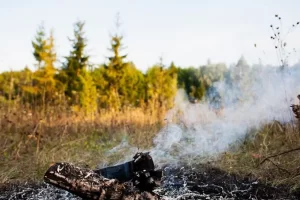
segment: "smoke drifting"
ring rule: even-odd
[[[156,163],[161,164],[170,163],[175,164],[182,161],[192,163],[196,157],[206,158],[211,158],[221,153],[226,151],[233,145],[237,145],[245,139],[250,134],[254,135],[257,129],[264,124],[269,123],[275,120],[285,123],[290,121],[294,118],[289,106],[296,101],[296,97],[300,92],[300,67],[296,66],[282,70],[271,67],[265,67],[251,68],[246,74],[229,79],[214,84],[215,91],[207,97],[220,97],[218,101],[213,98],[207,98],[207,100],[194,104],[189,102],[187,96],[183,90],[179,90],[176,97],[174,108],[167,113],[167,124],[158,134],[154,141],[154,147],[150,151]]]

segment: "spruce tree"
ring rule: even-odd
[[[95,85],[90,74],[91,73],[87,68],[89,65],[89,56],[85,54],[85,49],[87,45],[87,40],[84,35],[84,27],[85,23],[81,21],[77,21],[74,26],[74,38],[69,40],[72,42],[72,49],[69,56],[67,57],[59,78],[61,81],[65,83],[65,93],[69,98],[71,104],[75,106],[80,106],[88,114],[94,112],[96,109],[96,99],[97,97]]]
[[[34,79],[37,81],[37,86],[42,99],[42,103],[45,107],[47,101],[48,103],[52,101],[53,101],[55,90],[56,81],[54,77],[56,72],[56,69],[54,65],[56,61],[56,56],[53,33],[52,30],[48,39],[47,39],[45,43],[46,43],[42,52],[40,55],[40,60],[42,61],[42,65],[40,67],[35,73]]]
[[[45,111],[46,105],[50,104],[54,100],[54,96],[56,88],[56,81],[54,77],[56,72],[55,66],[54,65],[56,61],[56,57],[54,41],[53,33],[51,30],[49,38],[46,35],[44,26],[40,25],[38,29],[37,34],[34,41],[32,42],[34,50],[33,55],[36,60],[38,68],[33,74],[32,83],[31,85],[24,84],[23,88],[25,92],[30,94],[37,105],[42,105],[43,111]]]
[[[125,60],[127,56],[126,54],[121,54],[121,50],[123,49],[123,36],[117,32],[111,36],[110,46],[109,51],[113,54],[108,57],[108,62],[98,69],[96,71],[97,76],[103,78],[97,80],[97,87],[100,92],[100,104],[106,108],[119,109],[125,106],[136,106],[142,101],[144,92],[143,91],[143,76],[141,72],[135,68],[134,63],[126,62]],[[116,23],[116,28],[118,29],[120,25],[119,22],[119,18],[117,18]]]
[[[120,55],[120,50],[121,46],[122,36],[118,36],[117,34],[111,37],[111,47],[109,50],[114,54],[110,57],[108,57],[109,62],[105,65],[104,66],[106,70],[105,76],[105,80],[109,83],[108,88],[106,88],[109,101],[108,103],[110,107],[115,108],[117,109],[121,107],[121,100],[119,95],[119,91],[121,90],[120,80],[122,79],[123,73],[126,65],[123,60],[124,59],[125,59],[127,55]]]
[[[66,62],[64,63],[63,70],[65,76],[64,77],[62,81],[64,81],[66,85],[65,91],[66,95],[71,98],[70,99],[71,103],[76,104],[80,103],[79,102],[79,94],[83,89],[83,83],[81,78],[79,77],[81,76],[85,73],[88,63],[89,56],[85,55],[84,51],[86,46],[87,39],[84,37],[84,33],[83,29],[85,24],[86,23],[79,21],[75,23],[74,28],[74,38],[72,39],[68,39],[71,41],[72,45],[72,49],[70,53],[66,58]]]
[[[43,23],[41,23],[36,33],[35,39],[36,40],[32,41],[32,45],[34,49],[34,50],[33,54],[37,62],[38,69],[39,69],[43,60],[42,59],[42,54],[44,53],[46,44],[45,31],[45,29]]]

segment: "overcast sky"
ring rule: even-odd
[[[158,62],[160,56],[164,57],[164,62],[168,64],[173,61],[180,66],[197,66],[205,64],[209,58],[213,62],[223,62],[227,64],[235,63],[242,54],[250,64],[257,63],[261,57],[263,64],[278,64],[274,46],[270,38],[271,34],[270,24],[277,22],[274,15],[279,14],[282,18],[283,31],[287,32],[292,24],[300,20],[300,0],[254,0],[248,1],[234,0],[108,0],[1,0],[0,17],[1,22],[0,29],[0,71],[12,69],[21,69],[26,65],[33,69],[34,60],[32,54],[32,47],[31,42],[39,24],[43,21],[47,30],[54,29],[54,33],[58,58],[63,61],[62,57],[68,55],[71,45],[67,38],[73,35],[73,25],[77,19],[86,20],[86,35],[88,39],[88,52],[93,63],[103,63],[108,52],[109,42],[109,32],[113,30],[116,13],[120,13],[122,24],[121,30],[125,37],[124,42],[127,47],[124,52],[129,54],[128,58],[135,63],[138,68],[144,71],[150,66]],[[300,49],[300,30],[296,30],[288,35],[287,45],[290,49],[295,48]],[[291,58],[292,63],[299,60],[300,52]],[[258,48],[254,48],[255,42]]]

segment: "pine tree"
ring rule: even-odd
[[[74,28],[74,39],[69,39],[72,43],[72,49],[69,56],[67,58],[66,56],[66,61],[63,67],[63,75],[62,81],[65,82],[66,86],[66,95],[71,98],[71,103],[76,104],[80,103],[79,102],[79,93],[83,90],[83,86],[82,79],[80,78],[80,74],[81,76],[85,73],[88,63],[89,56],[85,55],[84,51],[86,46],[86,38],[84,37],[84,33],[83,29],[85,24],[84,22],[79,21],[75,23]]]
[[[93,113],[96,109],[96,103],[97,97],[95,85],[89,72],[87,68],[89,64],[89,56],[85,54],[85,49],[87,45],[87,40],[84,35],[84,22],[78,21],[74,27],[74,39],[69,39],[72,43],[72,49],[69,56],[67,57],[59,78],[65,85],[65,91],[66,95],[70,98],[70,103],[74,106],[80,106],[84,110],[86,114]]]
[[[36,80],[39,93],[41,94],[42,102],[43,106],[45,106],[47,101],[49,102],[53,101],[55,91],[56,81],[54,77],[56,72],[56,69],[54,65],[56,61],[56,57],[54,42],[53,32],[51,31],[49,38],[47,39],[45,43],[46,43],[42,52],[40,55],[40,60],[42,61],[42,65],[40,67],[35,73],[34,80]]]
[[[119,91],[121,90],[120,80],[122,79],[123,73],[125,69],[126,65],[123,60],[128,56],[126,55],[120,55],[120,48],[122,47],[121,43],[122,39],[122,36],[118,36],[117,34],[111,37],[111,48],[109,49],[112,53],[113,51],[113,56],[109,57],[108,56],[109,61],[108,64],[104,65],[106,72],[104,76],[105,80],[109,83],[107,89],[106,87],[108,98],[108,105],[113,108],[118,109],[121,107],[121,100],[119,95]]]
[[[180,88],[184,88],[190,100],[193,101],[197,99],[201,99],[203,95],[201,88],[200,70],[193,67],[189,67],[189,68],[178,69],[178,87]]]
[[[37,103],[42,105],[43,111],[45,111],[47,105],[53,102],[56,88],[56,82],[55,77],[56,69],[54,65],[56,61],[55,45],[54,42],[53,31],[50,32],[49,38],[47,38],[43,26],[40,26],[37,32],[36,41],[38,42],[32,42],[34,49],[33,54],[37,62],[38,68],[33,75],[33,85],[24,87],[24,89],[31,93],[36,95],[35,99]]]
[[[118,34],[116,30],[116,33],[110,37],[111,39],[109,51],[112,52],[112,56],[108,57],[108,63],[97,69],[95,75],[97,74],[97,76],[102,78],[101,81],[99,77],[97,83],[97,87],[100,92],[100,102],[101,106],[108,108],[116,109],[117,110],[125,106],[136,106],[142,101],[144,92],[143,91],[143,76],[141,72],[134,67],[133,63],[125,62],[127,55],[122,55],[121,51],[123,48],[122,39],[123,41],[123,36]],[[117,16],[116,27],[118,29],[120,25],[119,23],[119,19]]]
[[[238,81],[242,81],[240,80],[247,78],[248,73],[249,73],[250,68],[245,58],[243,57],[245,56],[241,56],[232,72],[233,72],[233,78]]]
[[[35,41],[32,42],[32,47],[33,45],[34,50],[33,54],[38,63],[37,62],[38,69],[39,69],[43,60],[42,59],[42,55],[44,52],[46,44],[45,31],[45,29],[43,23],[41,23],[41,24],[38,28],[37,33],[36,31]]]

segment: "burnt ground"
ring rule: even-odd
[[[190,199],[300,199],[300,192],[290,193],[287,186],[273,187],[262,183],[252,178],[244,178],[229,174],[218,169],[206,166],[199,166],[194,168],[188,167],[173,168],[169,167],[165,167],[163,170],[164,175],[161,182],[161,186],[153,191],[163,199],[175,199],[179,200]],[[65,191],[44,183],[15,183],[0,186],[0,200],[9,199],[13,200],[18,199],[30,199],[34,200],[38,199],[51,200],[57,199],[79,200],[82,199]]]
[[[161,186],[159,189],[159,193],[166,196],[175,197],[178,199],[195,199],[300,199],[300,192],[289,193],[289,187],[285,186],[274,187],[262,183],[253,178],[247,177],[240,177],[236,175],[229,174],[216,168],[205,166],[199,166],[194,168],[189,167],[173,168],[165,168]]]
[[[64,199],[73,200],[81,200],[81,198],[77,197],[76,196],[65,191],[54,187],[48,184],[42,183],[36,183],[30,182],[32,183],[13,183],[0,186],[0,200],[15,200],[19,199],[36,200],[66,200]]]

